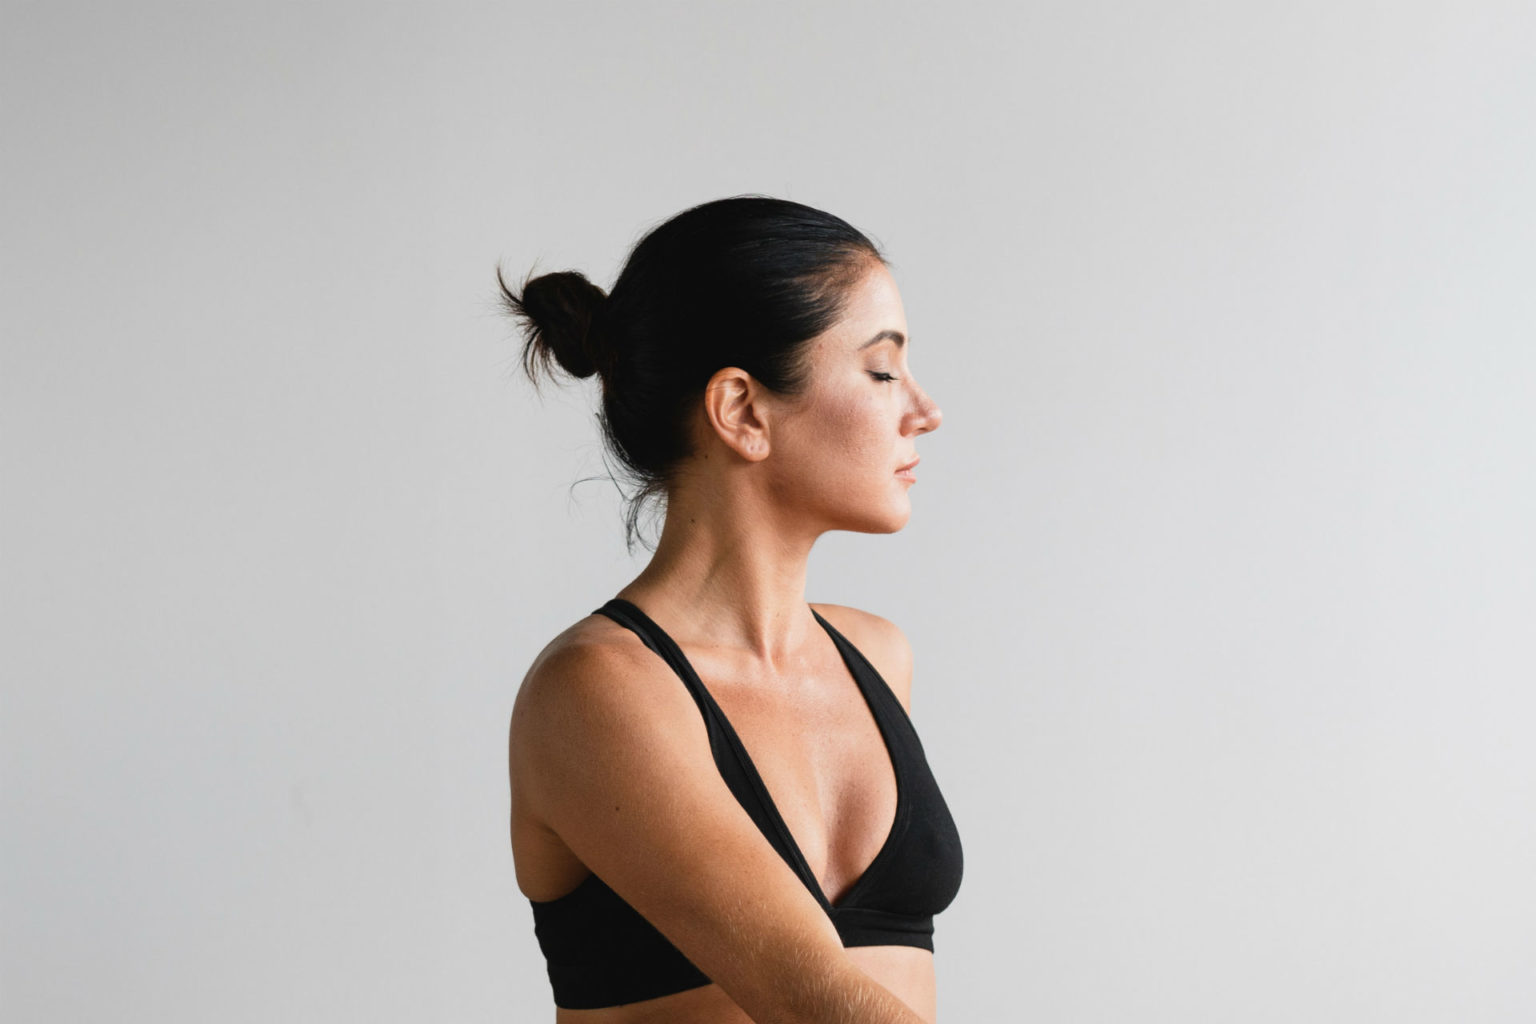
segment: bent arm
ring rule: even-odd
[[[644,647],[580,644],[553,654],[528,676],[514,708],[511,741],[512,770],[524,778],[532,809],[585,865],[650,922],[756,1022],[768,1024],[924,1024],[917,1013],[858,968],[847,955],[831,921],[797,875],[764,838],[719,775],[698,708],[671,672]]]

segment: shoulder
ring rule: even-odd
[[[913,671],[913,657],[910,644],[904,632],[894,623],[879,615],[853,607],[833,604],[812,603],[812,607],[851,642],[875,668],[909,713]]]
[[[512,711],[509,741],[513,772],[522,764],[530,781],[549,777],[547,769],[565,767],[568,760],[596,749],[623,750],[642,756],[644,747],[669,735],[686,744],[691,732],[708,748],[701,717],[690,695],[663,660],[641,642],[633,632],[602,616],[594,615],[577,622],[556,637],[539,653],[520,685]]]
[[[679,686],[668,666],[631,631],[604,616],[594,613],[568,627],[539,652],[520,685],[513,711],[513,723],[534,712],[590,715],[601,712],[620,713],[652,706],[659,691],[680,696],[684,705],[693,706],[685,688]]]

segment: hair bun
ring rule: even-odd
[[[549,374],[551,355],[567,373],[576,378],[585,378],[606,370],[610,359],[599,332],[593,329],[598,314],[607,300],[607,294],[578,271],[556,272],[526,279],[519,296],[508,288],[498,268],[497,276],[505,309],[521,323],[525,338],[523,360],[525,369],[533,378],[536,360]]]

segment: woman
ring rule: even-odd
[[[641,501],[664,501],[665,522],[649,566],[613,599],[557,636],[537,657],[518,693],[510,725],[511,837],[519,887],[532,903],[537,937],[547,960],[559,1022],[782,1022],[912,1024],[935,1020],[932,917],[955,897],[962,867],[958,836],[908,718],[912,655],[901,630],[874,613],[804,600],[806,565],[815,539],[830,529],[889,534],[907,523],[917,437],[939,426],[941,412],[908,371],[905,317],[898,292],[875,244],[841,219],[795,202],[740,196],[696,206],[654,229],[635,246],[609,296],[576,272],[546,274],[502,295],[527,332],[522,360],[533,379],[554,360],[573,377],[602,376],[602,426],[612,452],[640,485],[626,522],[632,540]]]

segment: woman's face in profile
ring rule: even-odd
[[[942,412],[911,375],[907,323],[899,292],[886,266],[874,262],[849,290],[841,320],[810,343],[811,374],[808,390],[785,407],[774,430],[773,450],[779,464],[774,476],[786,482],[796,503],[830,521],[827,528],[876,533],[899,531],[911,515],[908,490],[914,485],[912,474],[898,475],[898,470],[918,457],[916,437],[938,427]]]

